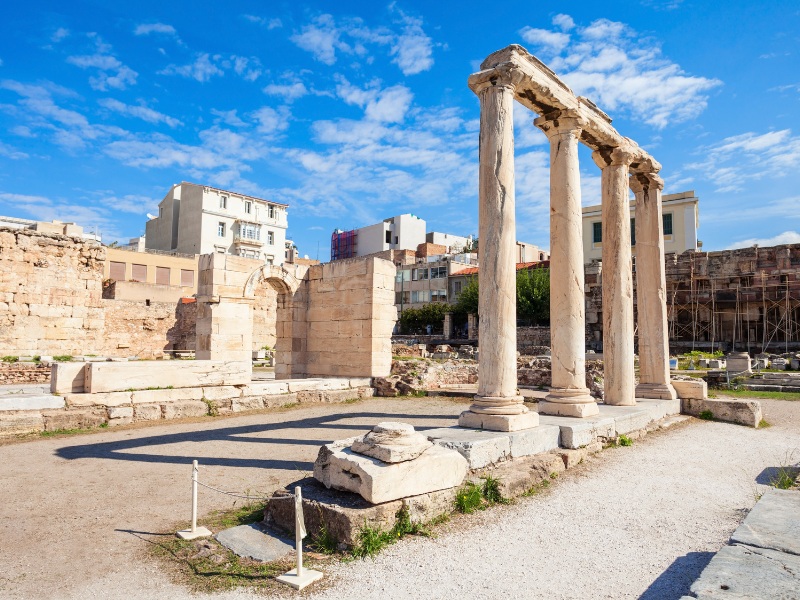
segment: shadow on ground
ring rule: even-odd
[[[650,585],[640,597],[639,600],[678,600],[682,597],[688,595],[691,586],[715,555],[713,552],[692,552],[678,558]]]
[[[69,460],[93,458],[154,463],[185,464],[196,458],[182,453],[160,454],[148,451],[161,446],[166,453],[169,445],[191,442],[220,442],[312,446],[317,446],[370,429],[375,424],[382,421],[403,421],[413,424],[419,430],[453,424],[456,418],[452,415],[434,415],[402,414],[386,412],[356,412],[352,413],[338,413],[316,417],[272,423],[216,428],[106,442],[82,444],[60,448],[56,452],[57,456]],[[277,459],[214,457],[203,457],[202,464],[218,466],[272,469],[291,469],[308,470],[313,469],[313,462]],[[348,433],[324,439],[315,439],[304,436],[303,431],[314,430],[347,430]],[[288,430],[297,432],[283,437],[262,437],[265,432],[279,432]],[[419,419],[432,420],[444,420],[446,423],[424,426],[415,424]],[[366,419],[369,424],[353,423],[358,419]]]

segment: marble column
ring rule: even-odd
[[[603,320],[604,399],[605,404],[630,406],[635,404],[633,289],[630,206],[629,193],[629,166],[634,156],[625,149],[620,147],[599,150],[593,153],[593,159],[602,170],[602,252],[603,274],[602,278]]]
[[[550,303],[552,374],[551,390],[545,400],[539,402],[539,413],[579,417],[588,417],[598,414],[599,410],[586,385],[585,356],[585,320],[584,265],[582,234],[582,214],[578,150],[581,127],[580,119],[573,115],[559,115],[558,119],[537,118],[534,122],[548,137],[550,144]]]
[[[480,100],[479,183],[479,307],[480,353],[478,379],[478,392],[470,409],[459,416],[459,426],[502,431],[513,431],[538,426],[538,414],[527,410],[517,388],[516,333],[515,205],[513,121],[512,116],[515,88],[522,75],[516,68],[497,69],[494,77],[470,85]]]
[[[636,388],[636,398],[676,399],[676,393],[670,382],[668,333],[661,192],[663,188],[663,180],[654,173],[634,173],[630,179],[630,185],[636,197],[635,224],[636,242],[636,274],[640,381]]]

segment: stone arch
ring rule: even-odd
[[[251,273],[246,282],[242,294],[243,298],[254,298],[256,289],[259,283],[266,283],[272,286],[280,293],[288,293],[293,296],[300,286],[300,281],[288,271],[282,267],[268,264],[265,264]]]

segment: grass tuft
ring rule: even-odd
[[[460,513],[469,514],[482,507],[483,501],[482,487],[473,482],[468,482],[456,493],[455,504],[456,508]]]
[[[619,445],[624,447],[628,447],[633,445],[633,440],[628,436],[624,434],[623,434],[619,436]]]
[[[711,410],[704,410],[699,413],[698,417],[703,420],[708,420],[710,421],[714,419],[714,416]]]
[[[770,423],[764,419],[763,420],[762,418],[757,427],[760,428],[766,428],[771,427],[771,423]]]
[[[798,470],[796,467],[786,466],[781,466],[774,477],[770,481],[770,485],[778,489],[787,490],[794,486],[798,475]]]

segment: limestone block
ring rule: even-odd
[[[252,363],[232,361],[210,361],[197,360],[193,361],[141,361],[121,363],[112,362],[102,363],[87,363],[84,389],[92,393],[119,391],[127,389],[138,389],[142,390],[152,387],[165,388],[169,387],[180,388],[220,385],[244,385],[250,383]]]
[[[432,429],[425,431],[425,435],[434,443],[443,447],[455,450],[461,454],[467,461],[471,469],[479,468],[507,460],[511,457],[511,444],[508,434],[471,430],[458,427]]]
[[[206,416],[208,413],[208,407],[203,401],[178,401],[162,405],[163,409],[162,414],[165,419],[169,419]]]
[[[733,545],[723,547],[714,557],[698,578],[691,586],[690,591],[701,599],[725,598],[738,599],[790,599],[797,598],[800,587],[800,556],[768,549],[756,548],[744,545]]]
[[[614,418],[616,435],[627,434],[631,432],[646,428],[652,420],[649,410],[623,406],[605,406],[603,412],[606,415],[611,414]]]
[[[393,422],[381,422],[362,438],[358,439],[352,443],[351,450],[356,453],[375,458],[387,463],[397,463],[415,459],[433,445],[424,435],[415,431],[413,426],[405,423]]]
[[[558,451],[558,455],[562,458],[565,468],[569,469],[582,463],[584,459],[589,455],[588,450],[585,448],[571,449],[563,449]]]
[[[202,389],[202,396],[209,400],[228,400],[241,397],[243,389],[232,386],[204,386]]]
[[[0,412],[0,436],[10,436],[27,434],[44,430],[44,419],[39,411],[9,412]]]
[[[477,413],[468,410],[461,413],[458,422],[460,427],[493,431],[508,432],[526,430],[536,428],[539,424],[539,417],[538,413],[530,411],[525,413],[513,415],[500,415]]]
[[[127,405],[131,405],[131,398],[132,394],[129,392],[111,392],[107,393],[89,394],[90,393],[71,394],[66,394],[64,397],[68,407],[85,407],[98,406],[113,407]]]
[[[114,426],[128,424],[133,421],[134,410],[133,407],[113,407],[108,409],[108,419],[109,426]]]
[[[86,365],[82,363],[69,362],[65,363],[58,363],[54,362],[51,366],[51,383],[50,392],[58,394],[84,392],[84,378]]]
[[[96,427],[107,422],[107,415],[105,410],[64,410],[60,411],[49,411],[43,412],[44,424],[45,431],[81,429]]]
[[[0,411],[10,411],[33,410],[50,409],[65,408],[65,401],[63,397],[51,395],[41,395],[37,396],[31,395],[10,395],[6,396],[0,396]]]
[[[250,396],[283,394],[289,392],[289,388],[288,383],[279,381],[272,381],[268,382],[256,382],[245,385],[242,389],[242,396],[245,397]]]
[[[295,395],[298,403],[336,403],[374,396],[374,388],[369,388],[362,388],[339,390],[326,390],[297,392]]]
[[[133,407],[134,413],[134,421],[141,421],[160,420],[162,417],[162,410],[161,405],[153,404],[138,404]]]
[[[542,481],[550,479],[552,474],[561,472],[565,469],[563,461],[560,455],[553,453],[546,453],[538,455],[513,459],[475,472],[474,480],[479,481],[482,476],[491,476],[499,481],[499,491],[504,498],[512,498],[520,496]]]
[[[372,378],[363,377],[361,378],[349,378],[349,387],[353,388],[364,387],[372,387]]]
[[[599,438],[611,438],[616,436],[615,423],[613,417],[599,417],[583,420],[567,417],[550,416],[540,415],[541,424],[558,425],[560,428],[560,445],[569,449],[577,449],[588,445],[594,442]]]
[[[757,428],[763,417],[761,405],[757,400],[733,399],[695,399],[687,398],[682,400],[682,413],[698,417],[702,413],[707,411],[711,412],[713,419]]]
[[[559,448],[560,434],[560,429],[558,426],[546,425],[540,425],[535,428],[509,433],[511,457],[516,458],[534,455],[550,451]]]
[[[439,516],[446,514],[451,514],[458,488],[454,487],[443,490],[436,491],[421,495],[404,498],[402,502],[407,511],[409,518],[412,523],[424,523],[430,521]]]
[[[132,404],[148,404],[159,403],[159,404],[179,401],[192,400],[200,400],[203,396],[203,388],[198,387],[196,388],[188,388],[168,389],[146,390],[131,392]]]
[[[708,397],[707,390],[708,386],[706,381],[700,379],[696,379],[691,381],[685,380],[679,380],[673,379],[671,382],[676,392],[679,399],[704,399]]]
[[[340,390],[349,388],[349,379],[345,378],[328,378],[324,379],[316,378],[309,378],[301,380],[291,380],[287,382],[288,390],[290,392],[329,390]]]
[[[355,439],[337,442],[322,447],[314,467],[315,478],[332,488],[356,493],[372,504],[378,504],[406,497],[454,487],[461,484],[468,470],[468,462],[457,452],[440,446],[432,446],[415,459],[393,464],[385,463],[377,459],[354,453],[350,448]]]

